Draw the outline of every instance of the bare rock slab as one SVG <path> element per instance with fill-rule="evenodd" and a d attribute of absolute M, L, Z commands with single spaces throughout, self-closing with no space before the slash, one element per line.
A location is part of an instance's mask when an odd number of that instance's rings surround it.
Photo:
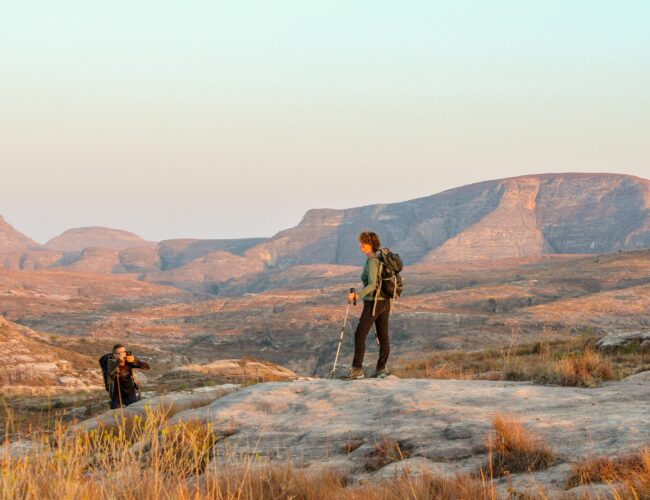
<path fill-rule="evenodd" d="M 227 437 L 219 442 L 217 452 L 230 455 L 252 455 L 284 460 L 289 457 L 298 464 L 343 468 L 359 477 L 368 475 L 368 462 L 376 446 L 386 440 L 397 442 L 407 458 L 421 470 L 424 463 L 437 464 L 456 464 L 460 470 L 467 470 L 484 460 L 486 439 L 492 424 L 492 417 L 498 412 L 517 416 L 533 433 L 543 436 L 564 462 L 595 454 L 613 454 L 650 442 L 650 384 L 638 381 L 613 383 L 594 389 L 541 386 L 512 382 L 397 379 L 346 381 L 316 380 L 259 384 L 222 397 L 206 405 L 177 413 L 170 421 L 189 420 L 209 422 Z"/>

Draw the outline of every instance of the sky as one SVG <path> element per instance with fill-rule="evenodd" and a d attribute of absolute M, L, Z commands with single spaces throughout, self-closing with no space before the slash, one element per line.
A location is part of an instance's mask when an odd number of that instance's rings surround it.
<path fill-rule="evenodd" d="M 0 214 L 20 230 L 41 243 L 71 227 L 99 225 L 130 230 L 152 241 L 180 237 L 225 238 L 268 236 L 298 223 L 309 208 L 342 208 L 412 199 L 482 180 L 545 172 L 615 172 L 650 178 L 650 4 L 647 0 L 447 1 L 319 1 L 112 1 L 80 0 L 53 1 L 0 1 Z"/>

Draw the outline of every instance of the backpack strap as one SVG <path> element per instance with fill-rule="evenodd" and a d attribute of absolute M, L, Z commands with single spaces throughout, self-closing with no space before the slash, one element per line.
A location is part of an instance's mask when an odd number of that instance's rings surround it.
<path fill-rule="evenodd" d="M 374 318 L 376 312 L 377 298 L 381 291 L 382 281 L 382 269 L 383 263 L 381 259 L 377 259 L 379 260 L 378 274 L 377 279 L 377 287 L 375 291 L 374 303 L 373 306 L 372 317 Z"/>

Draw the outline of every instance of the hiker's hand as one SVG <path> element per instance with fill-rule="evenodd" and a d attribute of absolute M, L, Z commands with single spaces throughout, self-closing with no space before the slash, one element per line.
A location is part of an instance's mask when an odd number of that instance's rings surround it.
<path fill-rule="evenodd" d="M 129 355 L 126 357 L 126 361 L 130 363 L 134 363 L 135 361 L 135 357 L 133 355 Z"/>
<path fill-rule="evenodd" d="M 355 292 L 350 292 L 348 295 L 348 301 L 350 302 L 354 302 L 357 300 L 357 296 Z"/>

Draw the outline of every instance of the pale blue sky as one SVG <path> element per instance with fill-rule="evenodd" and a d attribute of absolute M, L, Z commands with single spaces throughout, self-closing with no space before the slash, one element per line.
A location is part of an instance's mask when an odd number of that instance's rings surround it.
<path fill-rule="evenodd" d="M 268 236 L 297 222 L 307 208 L 352 206 L 409 199 L 480 180 L 532 173 L 565 171 L 620 172 L 650 178 L 650 1 L 367 1 L 185 2 L 5 1 L 0 3 L 0 213 L 18 228 L 41 242 L 72 226 L 102 225 L 132 230 L 147 238 Z"/>

